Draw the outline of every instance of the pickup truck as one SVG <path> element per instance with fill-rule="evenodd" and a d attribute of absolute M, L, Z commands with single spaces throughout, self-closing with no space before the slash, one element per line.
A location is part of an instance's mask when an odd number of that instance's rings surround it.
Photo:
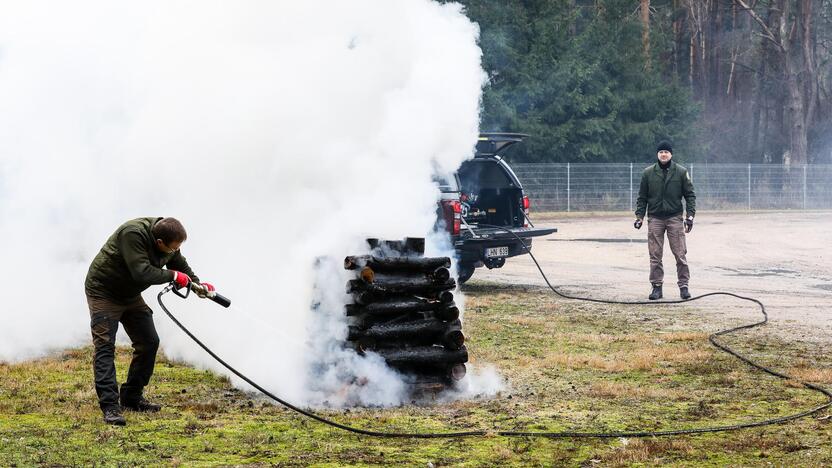
<path fill-rule="evenodd" d="M 507 258 L 523 254 L 525 250 L 518 237 L 530 248 L 533 238 L 547 235 L 556 232 L 556 228 L 535 228 L 529 218 L 530 200 L 523 190 L 522 185 L 510 167 L 501 156 L 512 145 L 521 142 L 526 135 L 511 133 L 482 133 L 479 138 L 475 157 L 463 163 L 454 175 L 436 180 L 441 193 L 437 212 L 438 226 L 448 232 L 456 253 L 459 283 L 463 283 L 470 279 L 476 268 L 484 266 L 490 269 L 503 267 Z"/>

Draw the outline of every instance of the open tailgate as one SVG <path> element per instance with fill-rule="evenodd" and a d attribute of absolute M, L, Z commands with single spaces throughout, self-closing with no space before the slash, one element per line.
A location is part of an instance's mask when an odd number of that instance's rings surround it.
<path fill-rule="evenodd" d="M 516 241 L 515 235 L 523 239 L 548 235 L 557 232 L 557 228 L 510 227 L 502 228 L 490 228 L 480 227 L 475 224 L 471 224 L 469 228 L 463 225 L 460 233 L 460 237 L 474 241 L 478 240 L 487 241 L 511 240 Z"/>

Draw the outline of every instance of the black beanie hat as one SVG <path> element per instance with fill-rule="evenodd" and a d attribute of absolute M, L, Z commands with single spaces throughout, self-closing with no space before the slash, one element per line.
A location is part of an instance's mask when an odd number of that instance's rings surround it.
<path fill-rule="evenodd" d="M 670 142 L 666 140 L 662 140 L 657 146 L 657 153 L 660 151 L 667 151 L 672 153 L 672 147 Z"/>

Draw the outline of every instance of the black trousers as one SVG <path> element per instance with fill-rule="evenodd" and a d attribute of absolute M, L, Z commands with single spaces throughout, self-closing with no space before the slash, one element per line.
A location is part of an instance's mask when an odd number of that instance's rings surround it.
<path fill-rule="evenodd" d="M 95 384 L 100 406 L 104 410 L 119 406 L 119 401 L 123 404 L 133 404 L 141 398 L 144 387 L 148 384 L 153 373 L 156 355 L 159 345 L 159 340 L 152 317 L 152 311 L 140 296 L 123 305 L 107 299 L 87 296 L 91 320 L 91 329 L 94 347 L 94 356 L 93 365 Z M 115 341 L 119 323 L 121 323 L 132 342 L 133 354 L 126 381 L 119 390 L 116 378 L 115 357 Z"/>

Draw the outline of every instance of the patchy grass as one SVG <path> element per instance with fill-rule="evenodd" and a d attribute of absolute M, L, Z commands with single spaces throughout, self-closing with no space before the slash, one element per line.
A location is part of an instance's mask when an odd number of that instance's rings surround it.
<path fill-rule="evenodd" d="M 169 361 L 161 355 L 148 394 L 166 406 L 158 415 L 127 413 L 128 427 L 111 427 L 101 424 L 91 377 L 91 348 L 82 348 L 19 364 L 0 364 L 0 466 L 59 465 L 126 465 L 429 466 L 601 466 L 708 465 L 761 466 L 766 465 L 829 466 L 832 462 L 832 420 L 825 414 L 785 425 L 728 433 L 669 438 L 593 440 L 484 437 L 446 440 L 376 439 L 344 433 L 298 416 L 259 397 L 235 390 L 226 378 Z M 708 345 L 707 334 L 722 326 L 690 307 L 620 307 L 564 301 L 538 289 L 500 286 L 475 281 L 466 287 L 465 331 L 473 365 L 494 364 L 509 382 L 509 388 L 495 398 L 386 409 L 354 409 L 347 412 L 326 411 L 322 414 L 357 427 L 395 431 L 444 431 L 461 429 L 552 431 L 659 430 L 729 424 L 784 415 L 822 402 L 820 395 L 753 371 Z M 832 384 L 832 357 L 805 344 L 783 342 L 764 329 L 724 338 L 730 345 L 796 377 L 823 384 Z M 124 379 L 130 349 L 118 349 L 119 379 Z"/>

